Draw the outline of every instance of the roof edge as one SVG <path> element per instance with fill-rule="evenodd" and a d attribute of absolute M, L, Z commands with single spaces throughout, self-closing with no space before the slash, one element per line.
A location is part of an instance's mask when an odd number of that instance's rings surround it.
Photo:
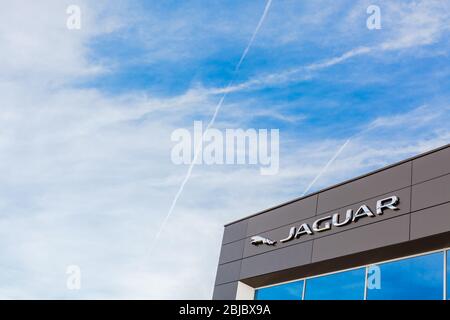
<path fill-rule="evenodd" d="M 417 159 L 431 154 L 442 150 L 450 147 L 450 143 L 445 145 L 428 151 L 395 163 L 381 168 L 362 175 L 356 177 L 330 186 L 319 190 L 301 197 L 296 198 L 294 199 L 255 213 L 250 215 L 233 221 L 225 224 L 224 227 L 246 220 L 253 217 L 284 206 L 319 194 L 320 193 L 343 185 L 366 177 L 394 167 Z"/>

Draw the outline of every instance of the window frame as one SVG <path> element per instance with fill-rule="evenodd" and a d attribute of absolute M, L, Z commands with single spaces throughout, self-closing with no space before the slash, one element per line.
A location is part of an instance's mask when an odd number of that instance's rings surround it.
<path fill-rule="evenodd" d="M 448 256 L 449 258 L 448 252 L 450 249 L 446 249 L 448 250 L 444 250 L 444 289 L 443 297 L 444 297 L 443 301 L 444 300 L 450 299 L 450 298 L 447 293 L 448 293 L 448 284 L 449 278 L 448 280 L 448 275 L 450 272 L 450 270 L 448 270 Z"/>
<path fill-rule="evenodd" d="M 300 300 L 303 301 L 305 297 L 306 285 L 307 280 L 319 277 L 335 274 L 362 268 L 365 268 L 364 291 L 364 299 L 362 300 L 367 300 L 367 275 L 368 267 L 407 259 L 426 255 L 441 252 L 443 252 L 443 262 L 444 266 L 443 273 L 443 300 L 447 300 L 447 291 L 447 263 L 448 251 L 450 251 L 450 247 L 446 247 L 446 248 L 419 253 L 381 261 L 374 263 L 360 265 L 353 267 L 336 271 L 314 275 L 315 276 L 304 277 L 278 283 L 254 288 L 254 300 L 256 297 L 256 292 L 257 290 L 280 285 L 303 280 L 303 287 L 302 294 Z"/>

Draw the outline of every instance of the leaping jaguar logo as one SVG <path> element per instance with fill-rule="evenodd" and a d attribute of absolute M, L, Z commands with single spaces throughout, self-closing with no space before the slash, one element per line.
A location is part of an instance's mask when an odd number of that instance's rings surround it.
<path fill-rule="evenodd" d="M 273 241 L 267 238 L 266 238 L 259 236 L 254 236 L 252 237 L 251 238 L 251 244 L 257 246 L 263 244 L 269 245 L 272 246 L 276 244 L 276 241 Z"/>

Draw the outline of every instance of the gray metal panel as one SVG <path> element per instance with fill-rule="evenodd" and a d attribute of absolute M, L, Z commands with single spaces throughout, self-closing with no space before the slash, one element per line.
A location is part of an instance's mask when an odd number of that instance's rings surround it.
<path fill-rule="evenodd" d="M 351 268 L 362 266 L 398 258 L 432 251 L 450 247 L 450 232 L 447 232 L 415 240 L 402 242 L 397 244 L 377 248 L 367 251 L 363 251 L 353 254 L 326 260 L 285 270 L 270 273 L 250 278 L 241 279 L 241 281 L 252 287 L 256 288 L 260 287 L 313 276 L 344 270 Z"/>
<path fill-rule="evenodd" d="M 303 265 L 311 263 L 312 241 L 307 242 L 258 255 L 243 259 L 242 263 L 240 279 L 248 278 L 259 275 Z"/>
<path fill-rule="evenodd" d="M 219 264 L 223 264 L 232 261 L 240 259 L 242 259 L 243 256 L 244 240 L 245 239 L 223 245 L 221 251 L 219 260 Z"/>
<path fill-rule="evenodd" d="M 277 241 L 275 245 L 271 246 L 265 245 L 260 245 L 256 246 L 251 244 L 251 237 L 245 239 L 243 257 L 246 258 L 253 255 L 262 254 L 271 251 L 290 246 L 291 245 L 313 240 L 313 236 L 306 236 L 287 242 L 283 243 L 278 240 L 286 238 L 289 233 L 290 228 L 294 225 L 290 225 L 259 234 L 260 236 L 268 238 L 274 241 Z M 309 222 L 315 219 L 308 219 L 301 222 Z"/>
<path fill-rule="evenodd" d="M 294 202 L 264 213 L 250 218 L 248 224 L 247 236 L 253 235 L 285 225 L 307 218 L 312 217 L 316 214 L 317 195 L 316 195 Z"/>
<path fill-rule="evenodd" d="M 214 293 L 214 299 L 235 299 L 237 288 L 237 280 L 247 281 L 264 278 L 268 285 L 267 278 L 286 280 L 295 277 L 317 274 L 319 266 L 333 265 L 331 269 L 336 267 L 336 263 L 345 262 L 355 266 L 365 261 L 379 261 L 377 253 L 387 253 L 388 259 L 402 255 L 414 249 L 414 253 L 448 246 L 450 227 L 450 148 L 443 149 L 362 177 L 320 192 L 318 196 L 318 203 L 317 216 L 313 216 L 297 219 L 297 214 L 309 211 L 294 207 L 298 205 L 304 205 L 304 200 L 316 198 L 316 194 L 259 214 L 226 226 Z M 247 252 L 244 259 L 228 262 L 235 258 L 239 259 L 239 250 L 244 244 L 246 251 L 250 235 L 274 235 L 275 241 L 285 237 L 287 231 L 281 232 L 280 226 L 285 225 L 290 227 L 304 221 L 311 222 L 318 218 L 356 206 L 366 202 L 372 209 L 371 201 L 392 193 L 399 195 L 401 203 L 400 211 L 373 218 L 364 218 L 352 225 L 330 230 L 296 243 L 292 241 L 289 246 L 272 248 L 267 252 L 261 247 L 256 251 Z M 283 236 L 278 238 L 273 232 L 278 229 Z M 408 204 L 417 212 L 408 213 Z M 415 185 L 409 189 L 412 180 Z M 409 190 L 412 195 L 412 199 L 408 197 Z M 314 200 L 310 202 L 314 207 Z M 253 246 L 251 250 L 258 248 Z"/>
<path fill-rule="evenodd" d="M 413 160 L 413 184 L 418 183 L 427 180 L 446 174 L 450 173 L 450 148 L 445 148 L 445 149 L 435 152 L 417 159 Z"/>
<path fill-rule="evenodd" d="M 237 281 L 235 282 L 229 283 L 221 285 L 215 286 L 213 294 L 213 300 L 235 300 L 236 298 L 238 282 Z"/>
<path fill-rule="evenodd" d="M 437 205 L 450 201 L 450 174 L 445 176 L 438 178 L 413 186 L 412 191 L 412 211 L 418 210 L 432 206 Z"/>
<path fill-rule="evenodd" d="M 247 230 L 248 220 L 243 220 L 236 223 L 226 226 L 224 230 L 223 240 L 222 243 L 224 244 L 228 243 L 245 238 L 247 234 Z"/>
<path fill-rule="evenodd" d="M 385 194 L 344 208 L 339 210 L 324 214 L 319 215 L 296 223 L 259 234 L 259 235 L 278 242 L 273 246 L 262 245 L 258 246 L 252 245 L 250 242 L 251 237 L 249 237 L 245 240 L 244 247 L 244 258 L 254 255 L 259 254 L 284 247 L 322 237 L 328 236 L 332 234 L 363 226 L 369 224 L 379 222 L 383 220 L 409 213 L 410 211 L 410 187 L 398 191 Z M 399 210 L 394 211 L 390 210 L 386 210 L 383 215 L 372 217 L 366 217 L 362 218 L 356 222 L 340 227 L 334 227 L 330 230 L 312 235 L 306 235 L 288 242 L 282 243 L 279 240 L 287 237 L 292 226 L 298 226 L 302 223 L 307 223 L 311 226 L 314 221 L 320 218 L 329 216 L 338 211 L 344 219 L 347 208 L 348 209 L 353 209 L 354 213 L 361 205 L 366 204 L 374 213 L 376 209 L 376 202 L 382 198 L 397 195 L 401 201 L 398 205 Z"/>
<path fill-rule="evenodd" d="M 445 232 L 450 231 L 450 202 L 445 204 L 441 205 L 430 208 L 415 212 L 411 216 L 411 239 L 416 239 L 437 234 Z"/>
<path fill-rule="evenodd" d="M 239 260 L 237 261 L 236 261 L 224 264 L 218 266 L 215 285 L 216 284 L 217 285 L 221 284 L 235 281 L 239 280 L 240 271 L 241 267 L 241 261 L 243 260 Z"/>
<path fill-rule="evenodd" d="M 409 186 L 411 183 L 411 161 L 403 164 L 384 170 L 326 191 L 320 193 L 318 201 L 318 214 L 337 209 L 351 204 L 355 202 L 370 198 Z"/>
<path fill-rule="evenodd" d="M 410 214 L 372 224 L 340 233 L 314 240 L 312 262 L 316 262 L 352 254 L 399 243 L 409 240 L 409 230 Z"/>

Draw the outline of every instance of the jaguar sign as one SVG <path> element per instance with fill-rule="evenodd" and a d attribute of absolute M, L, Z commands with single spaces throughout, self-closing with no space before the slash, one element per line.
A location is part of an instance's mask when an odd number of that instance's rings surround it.
<path fill-rule="evenodd" d="M 303 236 L 313 235 L 313 234 L 327 231 L 333 228 L 338 228 L 353 223 L 357 223 L 361 218 L 368 217 L 375 217 L 383 214 L 385 210 L 398 210 L 399 197 L 395 196 L 391 196 L 377 201 L 375 211 L 374 211 L 367 205 L 362 205 L 354 212 L 352 208 L 347 210 L 344 217 L 339 213 L 334 213 L 334 214 L 322 217 L 316 220 L 311 224 L 305 223 L 299 224 L 301 225 L 291 227 L 288 236 L 278 241 L 282 243 L 288 242 L 294 239 L 297 239 Z M 254 236 L 250 238 L 251 244 L 258 246 L 263 244 L 272 246 L 276 244 L 276 241 L 260 236 Z"/>

